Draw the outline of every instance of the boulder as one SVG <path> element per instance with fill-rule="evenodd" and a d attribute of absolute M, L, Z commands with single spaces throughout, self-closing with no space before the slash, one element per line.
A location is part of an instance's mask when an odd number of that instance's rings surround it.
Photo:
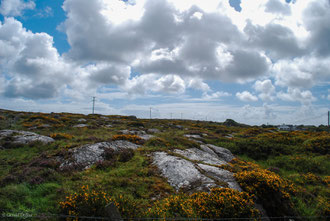
<path fill-rule="evenodd" d="M 83 122 L 87 122 L 87 120 L 83 118 L 79 118 L 81 119 L 78 119 L 78 122 L 82 123 Z"/>
<path fill-rule="evenodd" d="M 189 161 L 176 156 L 172 156 L 164 152 L 154 152 L 153 155 L 153 160 L 154 164 L 158 167 L 162 175 L 168 179 L 169 184 L 177 190 L 181 188 L 187 188 L 191 189 L 196 187 L 200 189 L 210 188 L 216 186 L 214 181 L 200 173 L 193 163 Z"/>
<path fill-rule="evenodd" d="M 88 125 L 86 124 L 80 124 L 72 126 L 75 128 L 79 128 L 88 127 Z"/>
<path fill-rule="evenodd" d="M 235 158 L 233 154 L 227 149 L 222 147 L 220 147 L 210 144 L 206 144 L 206 146 L 214 151 L 218 156 L 220 158 L 226 161 L 227 162 L 229 162 Z"/>
<path fill-rule="evenodd" d="M 177 149 L 173 152 L 181 155 L 189 159 L 189 160 L 196 161 L 209 164 L 220 165 L 227 164 L 227 162 L 213 154 L 211 154 L 202 150 L 195 148 L 192 148 L 184 150 L 179 150 Z"/>
<path fill-rule="evenodd" d="M 149 129 L 148 128 L 147 133 L 153 134 L 156 133 L 158 133 L 160 132 L 160 130 L 153 128 Z"/>
<path fill-rule="evenodd" d="M 0 133 L 0 139 L 9 138 L 12 142 L 14 144 L 23 144 L 21 145 L 30 144 L 36 142 L 40 142 L 44 144 L 47 144 L 55 141 L 53 138 L 41 135 L 31 132 L 26 131 L 8 130 L 1 130 Z"/>
<path fill-rule="evenodd" d="M 203 138 L 199 135 L 193 134 L 194 135 L 188 134 L 183 135 L 188 138 L 198 139 L 202 139 Z"/>
<path fill-rule="evenodd" d="M 89 144 L 79 147 L 75 148 L 69 151 L 72 153 L 71 159 L 67 160 L 59 159 L 61 161 L 65 161 L 60 165 L 60 169 L 66 166 L 71 166 L 78 165 L 84 168 L 85 169 L 89 168 L 95 163 L 100 161 L 104 161 L 103 152 L 104 154 L 105 149 L 112 149 L 115 151 L 120 151 L 124 149 L 136 149 L 140 146 L 135 144 L 128 141 L 122 140 L 115 140 L 117 141 L 107 142 L 102 142 L 93 144 Z"/>
<path fill-rule="evenodd" d="M 239 185 L 236 181 L 232 173 L 229 171 L 216 167 L 203 164 L 198 164 L 198 165 L 204 172 L 206 174 L 216 180 L 220 182 L 224 182 L 227 183 L 229 188 L 235 189 L 239 191 L 242 191 L 241 187 Z"/>

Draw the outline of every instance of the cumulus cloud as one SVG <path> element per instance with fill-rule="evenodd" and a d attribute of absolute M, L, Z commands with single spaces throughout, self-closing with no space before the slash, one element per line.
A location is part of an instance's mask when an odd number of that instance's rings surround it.
<path fill-rule="evenodd" d="M 99 62 L 108 61 L 122 63 L 129 65 L 142 74 L 155 74 L 185 76 L 207 79 L 235 82 L 243 82 L 254 79 L 266 73 L 270 64 L 268 59 L 262 54 L 252 49 L 244 50 L 237 46 L 243 44 L 243 35 L 233 23 L 229 17 L 219 12 L 221 8 L 230 8 L 229 3 L 223 4 L 214 0 L 212 4 L 217 6 L 212 9 L 200 1 L 183 4 L 172 1 L 138 1 L 133 5 L 122 2 L 113 4 L 106 1 L 66 0 L 63 8 L 69 15 L 63 26 L 67 34 L 71 49 L 68 56 L 75 60 Z M 126 14 L 134 10 L 134 16 L 118 20 L 113 14 L 116 9 Z M 92 33 L 98 33 L 97 37 Z"/>
<path fill-rule="evenodd" d="M 309 104 L 313 103 L 312 102 L 317 100 L 313 95 L 311 91 L 307 90 L 301 90 L 297 88 L 288 88 L 287 93 L 283 92 L 279 92 L 277 95 L 279 98 L 285 101 L 288 101 L 299 102 L 306 105 Z"/>
<path fill-rule="evenodd" d="M 255 90 L 261 94 L 257 95 L 263 100 L 270 101 L 274 100 L 275 88 L 272 83 L 271 80 L 267 79 L 269 80 L 259 81 L 259 80 L 255 82 L 254 87 Z"/>
<path fill-rule="evenodd" d="M 213 81 L 241 83 L 254 82 L 255 95 L 245 91 L 235 94 L 240 100 L 250 102 L 260 99 L 267 102 L 274 101 L 276 91 L 283 90 L 276 97 L 288 101 L 311 102 L 316 99 L 311 93 L 311 88 L 321 82 L 330 81 L 330 75 L 328 69 L 330 65 L 329 34 L 330 5 L 328 0 L 312 0 L 287 3 L 283 0 L 267 0 L 241 1 L 242 12 L 237 12 L 230 6 L 229 1 L 213 0 L 194 0 L 188 1 L 166 0 L 111 1 L 105 0 L 65 0 L 63 6 L 67 18 L 60 26 L 62 31 L 66 33 L 71 49 L 61 57 L 54 46 L 52 37 L 45 33 L 33 33 L 23 28 L 21 23 L 13 18 L 6 18 L 0 25 L 0 63 L 3 79 L 2 93 L 9 97 L 21 97 L 33 99 L 55 97 L 62 93 L 80 99 L 85 96 L 95 93 L 105 87 L 115 87 L 122 94 L 136 95 L 157 94 L 184 94 L 188 88 L 199 90 L 203 99 L 210 100 L 230 95 L 212 88 L 206 82 Z M 12 0 L 2 0 L 0 12 L 6 16 L 19 15 L 26 9 L 32 9 L 36 6 L 33 1 Z"/>
<path fill-rule="evenodd" d="M 238 92 L 236 93 L 236 97 L 240 100 L 246 102 L 253 102 L 258 101 L 258 99 L 254 94 L 253 96 L 250 92 L 246 91 L 242 91 L 244 92 Z"/>
<path fill-rule="evenodd" d="M 306 28 L 310 34 L 309 42 L 310 50 L 316 51 L 318 55 L 323 56 L 330 56 L 330 45 L 329 41 L 330 37 L 330 29 L 329 25 L 330 15 L 330 2 L 327 0 L 322 0 L 320 1 L 311 1 L 308 5 L 304 11 L 304 18 L 303 20 Z"/>
<path fill-rule="evenodd" d="M 8 97 L 23 97 L 32 99 L 47 98 L 51 98 L 57 96 L 60 90 L 64 85 L 65 83 L 70 81 L 71 77 L 69 74 L 70 65 L 65 62 L 53 46 L 53 38 L 45 33 L 33 33 L 24 29 L 21 23 L 13 18 L 6 18 L 3 24 L 0 23 L 0 45 L 7 45 L 4 48 L 4 52 L 0 52 L 0 64 L 6 76 L 6 86 L 3 93 Z"/>
<path fill-rule="evenodd" d="M 330 74 L 328 70 L 330 63 L 330 58 L 318 58 L 310 56 L 305 56 L 300 58 L 296 58 L 292 60 L 285 60 L 277 62 L 273 66 L 272 71 L 275 77 L 275 83 L 280 86 L 286 87 L 309 88 L 319 83 L 330 80 Z"/>
<path fill-rule="evenodd" d="M 4 16 L 21 16 L 24 10 L 34 9 L 36 5 L 35 5 L 34 1 L 15 0 L 3 0 L 1 1 L 0 10 L 0 14 L 2 14 Z"/>
<path fill-rule="evenodd" d="M 203 93 L 203 95 L 202 99 L 205 100 L 211 100 L 218 99 L 222 97 L 227 97 L 231 96 L 231 94 L 227 92 L 219 91 L 215 92 L 210 94 L 206 92 Z"/>

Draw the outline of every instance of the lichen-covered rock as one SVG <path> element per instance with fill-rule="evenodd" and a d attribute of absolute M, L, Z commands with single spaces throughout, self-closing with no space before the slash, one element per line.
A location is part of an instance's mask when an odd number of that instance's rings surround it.
<path fill-rule="evenodd" d="M 172 156 L 164 152 L 154 152 L 153 155 L 154 164 L 158 167 L 162 175 L 168 179 L 169 184 L 177 190 L 181 188 L 192 188 L 197 187 L 193 185 L 199 184 L 197 185 L 199 189 L 209 188 L 215 186 L 215 182 L 209 178 L 200 173 L 193 163 L 187 160 L 174 156 Z"/>
<path fill-rule="evenodd" d="M 148 129 L 147 132 L 151 134 L 158 133 L 161 131 L 155 128 L 150 128 L 152 129 Z"/>
<path fill-rule="evenodd" d="M 1 130 L 0 133 L 0 139 L 9 138 L 13 144 L 23 144 L 21 145 L 30 144 L 36 142 L 40 142 L 44 144 L 47 144 L 55 141 L 53 138 L 41 135 L 31 132 L 26 131 L 8 130 Z"/>
<path fill-rule="evenodd" d="M 234 157 L 229 150 L 212 145 L 200 145 L 200 149 L 196 148 L 192 148 L 184 150 L 175 149 L 173 151 L 174 157 L 170 153 L 160 152 L 156 152 L 152 155 L 153 159 L 153 163 L 157 166 L 163 176 L 168 179 L 169 184 L 177 190 L 181 188 L 187 188 L 193 191 L 200 190 L 207 191 L 214 187 L 227 187 L 241 191 L 242 190 L 231 172 L 212 165 L 221 165 L 226 164 Z"/>
<path fill-rule="evenodd" d="M 220 147 L 210 144 L 206 144 L 206 146 L 212 149 L 218 156 L 220 158 L 226 161 L 227 162 L 229 162 L 235 158 L 233 154 L 227 149 L 222 147 Z"/>
<path fill-rule="evenodd" d="M 184 136 L 188 138 L 198 139 L 202 139 L 202 137 L 200 135 L 196 134 L 185 134 Z"/>
<path fill-rule="evenodd" d="M 218 181 L 227 183 L 229 188 L 235 189 L 239 191 L 242 191 L 241 187 L 239 185 L 236 181 L 232 173 L 229 171 L 216 167 L 203 164 L 198 164 L 199 167 L 209 176 Z"/>
<path fill-rule="evenodd" d="M 79 124 L 72 126 L 75 128 L 79 128 L 88 127 L 88 125 L 86 124 Z"/>
<path fill-rule="evenodd" d="M 209 153 L 196 148 L 189 148 L 191 149 L 181 150 L 174 150 L 174 154 L 175 153 L 179 154 L 193 161 L 198 161 L 203 163 L 219 165 L 227 164 L 228 163 L 224 160 L 220 158 L 215 155 Z"/>
<path fill-rule="evenodd" d="M 79 165 L 77 166 L 82 167 L 85 169 L 89 168 L 94 164 L 97 162 L 103 161 L 104 159 L 103 154 L 106 148 L 107 149 L 112 149 L 115 151 L 120 151 L 124 149 L 136 149 L 140 146 L 135 144 L 128 141 L 122 140 L 115 140 L 117 141 L 107 142 L 102 142 L 93 144 L 89 144 L 79 147 L 70 150 L 72 154 L 71 159 L 67 160 L 59 159 L 65 161 L 60 165 L 60 169 L 66 166 L 72 166 Z"/>

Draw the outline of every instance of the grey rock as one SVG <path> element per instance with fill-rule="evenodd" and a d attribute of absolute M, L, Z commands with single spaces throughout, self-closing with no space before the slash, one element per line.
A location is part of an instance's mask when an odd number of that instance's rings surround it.
<path fill-rule="evenodd" d="M 6 138 L 7 137 L 11 137 L 14 144 L 30 144 L 34 142 L 40 142 L 44 144 L 47 144 L 55 141 L 53 138 L 41 135 L 31 132 L 26 131 L 8 130 L 4 130 L 0 131 L 0 139 Z"/>
<path fill-rule="evenodd" d="M 219 157 L 227 162 L 229 162 L 235 158 L 234 156 L 228 149 L 221 147 L 216 146 L 211 144 L 207 144 L 207 147 L 211 148 Z"/>
<path fill-rule="evenodd" d="M 52 126 L 48 124 L 44 124 L 38 127 L 43 128 L 48 128 L 52 127 Z"/>
<path fill-rule="evenodd" d="M 110 124 L 107 124 L 109 125 L 105 125 L 105 127 L 109 127 L 107 128 L 114 127 Z"/>
<path fill-rule="evenodd" d="M 116 151 L 119 151 L 123 149 L 132 149 L 134 150 L 141 146 L 140 145 L 135 144 L 125 140 L 117 140 L 115 141 L 109 142 L 109 148 L 111 148 Z"/>
<path fill-rule="evenodd" d="M 88 127 L 88 125 L 86 124 L 80 124 L 72 126 L 75 128 L 79 128 Z"/>
<path fill-rule="evenodd" d="M 168 179 L 169 184 L 177 190 L 181 188 L 194 188 L 194 184 L 198 183 L 198 188 L 209 188 L 215 186 L 215 182 L 209 178 L 200 173 L 193 163 L 184 159 L 178 157 L 172 156 L 164 152 L 154 152 L 153 155 L 153 160 L 154 164 L 158 167 L 162 175 Z"/>
<path fill-rule="evenodd" d="M 110 220 L 119 221 L 123 221 L 123 219 L 122 219 L 120 214 L 117 208 L 112 201 L 110 204 L 109 202 L 109 204 L 105 206 L 105 210 L 106 218 Z"/>
<path fill-rule="evenodd" d="M 202 139 L 203 138 L 199 135 L 197 135 L 185 134 L 184 136 L 188 138 L 198 139 Z"/>
<path fill-rule="evenodd" d="M 117 141 L 107 142 L 103 142 L 92 144 L 88 144 L 71 150 L 72 154 L 72 158 L 63 162 L 60 166 L 60 168 L 62 168 L 66 166 L 77 165 L 84 167 L 84 169 L 90 168 L 92 165 L 99 161 L 103 161 L 104 159 L 102 155 L 104 153 L 105 149 L 112 149 L 115 151 L 120 151 L 124 149 L 136 149 L 140 146 L 135 144 L 128 141 L 122 140 L 115 140 Z M 60 161 L 64 159 L 59 159 Z"/>
<path fill-rule="evenodd" d="M 236 181 L 233 175 L 231 172 L 220 168 L 202 164 L 198 164 L 199 167 L 209 176 L 218 181 L 225 182 L 227 183 L 229 188 L 235 189 L 239 191 L 242 191 L 241 187 L 239 185 Z"/>
<path fill-rule="evenodd" d="M 148 134 L 146 134 L 144 135 L 140 135 L 141 138 L 145 140 L 148 140 L 156 136 Z"/>
<path fill-rule="evenodd" d="M 153 128 L 149 129 L 148 128 L 147 133 L 153 134 L 156 133 L 158 133 L 160 132 L 160 130 Z"/>
<path fill-rule="evenodd" d="M 79 118 L 81 119 L 77 119 L 79 120 L 77 121 L 82 123 L 83 122 L 87 122 L 87 120 L 83 118 Z"/>
<path fill-rule="evenodd" d="M 174 150 L 174 152 L 183 156 L 189 159 L 194 161 L 198 161 L 203 163 L 219 165 L 227 164 L 226 161 L 225 161 L 214 155 L 196 148 L 189 148 L 191 149 L 181 150 L 177 150 L 179 149 Z"/>
<path fill-rule="evenodd" d="M 140 130 L 123 130 L 119 131 L 123 134 L 130 135 L 136 135 L 140 137 L 145 140 L 148 140 L 154 137 L 153 135 L 148 134 L 144 131 Z"/>
<path fill-rule="evenodd" d="M 210 154 L 216 157 L 218 157 L 218 155 L 210 148 L 206 145 L 200 145 L 201 150 Z"/>

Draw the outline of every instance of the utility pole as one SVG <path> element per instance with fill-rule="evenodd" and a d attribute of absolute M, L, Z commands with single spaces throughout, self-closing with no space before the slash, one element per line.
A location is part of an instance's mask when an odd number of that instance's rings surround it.
<path fill-rule="evenodd" d="M 328 111 L 328 127 L 330 127 L 330 111 Z"/>
<path fill-rule="evenodd" d="M 172 120 L 172 113 L 170 113 L 171 118 Z"/>
<path fill-rule="evenodd" d="M 181 113 L 181 121 L 183 118 L 183 113 Z"/>
<path fill-rule="evenodd" d="M 150 120 L 151 118 L 151 110 L 152 108 L 150 106 Z"/>
<path fill-rule="evenodd" d="M 97 97 L 93 97 L 93 103 L 92 114 L 94 114 L 95 106 L 95 98 Z"/>

